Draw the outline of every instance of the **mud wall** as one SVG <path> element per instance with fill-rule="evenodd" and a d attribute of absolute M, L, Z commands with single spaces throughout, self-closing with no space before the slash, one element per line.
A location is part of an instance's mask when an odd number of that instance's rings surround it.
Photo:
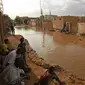
<path fill-rule="evenodd" d="M 70 32 L 73 33 L 77 33 L 78 31 L 78 22 L 80 21 L 79 18 L 80 17 L 70 16 L 63 16 L 63 24 L 66 22 L 70 22 Z"/>
<path fill-rule="evenodd" d="M 30 20 L 29 25 L 35 27 L 36 25 L 36 21 L 31 21 Z"/>
<path fill-rule="evenodd" d="M 55 17 L 57 18 L 53 19 L 53 28 L 56 29 L 61 29 L 62 27 L 62 17 Z"/>
<path fill-rule="evenodd" d="M 46 20 L 44 20 L 42 24 L 43 28 L 48 29 L 48 30 L 53 29 L 53 26 L 52 21 Z"/>
<path fill-rule="evenodd" d="M 78 33 L 83 34 L 85 34 L 85 23 L 78 23 Z"/>

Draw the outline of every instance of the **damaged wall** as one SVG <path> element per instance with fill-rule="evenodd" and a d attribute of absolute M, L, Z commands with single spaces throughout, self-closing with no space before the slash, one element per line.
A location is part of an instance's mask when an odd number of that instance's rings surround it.
<path fill-rule="evenodd" d="M 77 33 L 78 31 L 78 22 L 80 21 L 79 18 L 80 17 L 72 16 L 63 16 L 63 23 L 68 22 L 70 22 L 70 32 L 73 33 Z"/>

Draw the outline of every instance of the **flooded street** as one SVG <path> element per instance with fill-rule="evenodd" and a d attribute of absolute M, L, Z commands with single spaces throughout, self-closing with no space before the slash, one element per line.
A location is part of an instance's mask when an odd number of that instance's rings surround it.
<path fill-rule="evenodd" d="M 83 41 L 80 42 L 79 40 L 78 43 L 78 44 L 77 43 L 76 45 L 77 41 L 77 36 L 72 35 L 68 35 L 67 33 L 67 35 L 59 33 L 47 33 L 43 34 L 42 32 L 38 32 L 34 30 L 30 29 L 26 30 L 28 29 L 24 30 L 26 29 L 16 29 L 16 34 L 19 34 L 24 36 L 29 42 L 32 48 L 37 52 L 39 56 L 44 58 L 46 60 L 51 63 L 54 63 L 59 65 L 65 69 L 80 76 L 80 77 L 84 77 L 85 79 L 85 48 L 83 47 L 84 45 Z M 78 45 L 79 44 L 83 44 L 81 45 L 82 46 Z"/>

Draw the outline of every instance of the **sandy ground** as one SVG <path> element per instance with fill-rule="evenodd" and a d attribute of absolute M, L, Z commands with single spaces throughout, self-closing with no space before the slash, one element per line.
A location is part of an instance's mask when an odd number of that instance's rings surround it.
<path fill-rule="evenodd" d="M 85 47 L 85 36 L 78 36 L 70 34 L 66 34 L 58 32 L 57 33 L 53 33 L 53 37 L 54 35 L 53 39 L 59 43 L 62 44 L 67 44 L 72 43 L 70 44 L 75 44 Z M 56 35 L 56 39 L 55 37 Z M 58 37 L 58 38 L 57 39 L 57 37 Z"/>
<path fill-rule="evenodd" d="M 33 53 L 31 53 L 28 51 L 26 51 L 30 53 L 27 53 L 27 64 L 31 67 L 32 71 L 30 74 L 30 80 L 27 81 L 27 85 L 33 85 L 33 84 L 38 78 L 38 77 L 42 75 L 42 73 L 47 69 L 44 69 L 41 65 L 40 67 L 41 63 L 41 60 L 39 59 L 37 54 L 35 54 L 37 53 L 33 51 Z M 62 71 L 60 71 L 56 72 L 59 77 L 61 80 L 62 82 L 63 80 L 66 84 L 67 85 L 85 85 L 85 80 L 81 78 L 80 78 L 77 76 L 71 73 L 64 70 Z M 78 44 L 82 46 L 85 46 L 84 42 L 85 43 L 85 41 L 83 39 L 83 37 L 79 37 L 77 38 L 76 36 L 72 38 L 72 41 L 70 37 L 70 41 L 69 39 L 68 42 L 72 42 L 71 41 L 76 44 Z M 10 41 L 14 46 L 16 48 L 19 42 L 19 40 L 21 36 L 19 35 L 15 35 L 17 36 L 12 36 L 8 37 Z M 27 47 L 31 49 L 31 47 L 29 46 Z M 68 35 L 68 39 L 70 36 L 71 35 Z M 66 41 L 63 42 L 66 43 Z M 72 34 L 71 36 L 73 36 Z M 60 41 L 59 39 L 58 41 Z M 81 41 L 82 39 L 82 43 Z M 56 85 L 58 85 L 57 83 Z"/>
<path fill-rule="evenodd" d="M 57 64 L 72 72 L 77 75 L 77 74 L 82 77 L 85 78 L 85 36 L 81 36 L 79 37 L 75 35 L 70 34 L 66 34 L 57 32 L 58 33 L 54 33 L 52 34 L 54 42 L 58 44 L 58 46 L 56 46 L 56 48 L 49 52 L 48 56 L 46 60 L 51 61 L 52 63 L 52 61 Z"/>

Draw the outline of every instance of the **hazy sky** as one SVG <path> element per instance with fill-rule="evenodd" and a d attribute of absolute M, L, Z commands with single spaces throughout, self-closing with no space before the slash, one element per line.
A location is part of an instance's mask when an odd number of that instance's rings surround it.
<path fill-rule="evenodd" d="M 42 6 L 44 13 L 44 14 L 48 14 L 49 12 L 50 9 L 52 13 L 52 14 L 61 15 L 84 15 L 85 13 L 85 0 L 42 0 Z M 4 8 L 4 13 L 10 15 L 12 18 L 16 16 L 17 15 L 23 16 L 24 15 L 31 16 L 35 17 L 33 16 L 39 16 L 40 14 L 40 0 L 3 0 Z"/>

